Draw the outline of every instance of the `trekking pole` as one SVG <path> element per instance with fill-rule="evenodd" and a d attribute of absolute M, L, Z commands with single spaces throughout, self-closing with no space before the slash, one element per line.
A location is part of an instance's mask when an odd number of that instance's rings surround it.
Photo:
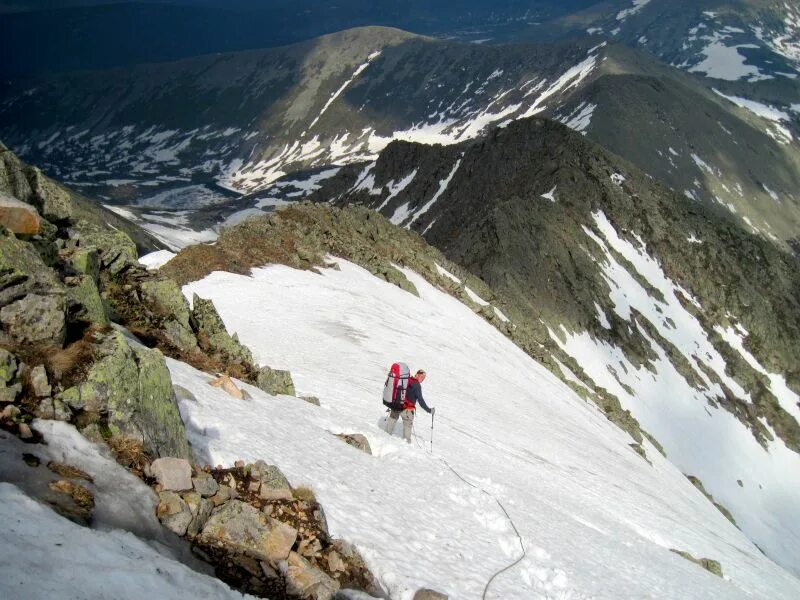
<path fill-rule="evenodd" d="M 434 424 L 435 408 L 432 408 L 431 413 L 431 454 L 433 454 L 433 436 Z"/>

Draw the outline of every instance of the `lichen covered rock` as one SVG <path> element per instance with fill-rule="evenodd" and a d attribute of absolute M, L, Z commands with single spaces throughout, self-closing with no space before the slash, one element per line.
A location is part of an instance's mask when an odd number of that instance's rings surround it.
<path fill-rule="evenodd" d="M 289 371 L 273 369 L 267 366 L 259 368 L 256 378 L 256 383 L 257 387 L 270 394 L 275 395 L 288 395 L 293 396 L 296 394 L 294 385 Z"/>
<path fill-rule="evenodd" d="M 173 390 L 169 373 L 163 355 L 157 350 L 130 344 L 120 332 L 113 332 L 103 337 L 97 345 L 99 357 L 91 367 L 85 381 L 61 393 L 57 398 L 75 410 L 86 411 L 100 415 L 109 428 L 111 434 L 120 434 L 136 438 L 142 442 L 146 452 L 153 456 L 167 456 L 190 458 L 191 454 Z"/>

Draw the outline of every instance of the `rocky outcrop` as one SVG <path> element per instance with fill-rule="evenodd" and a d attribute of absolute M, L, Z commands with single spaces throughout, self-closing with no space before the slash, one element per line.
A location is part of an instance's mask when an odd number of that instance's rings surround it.
<path fill-rule="evenodd" d="M 330 539 L 322 508 L 307 488 L 293 489 L 281 470 L 260 460 L 248 465 L 241 461 L 232 469 L 195 469 L 191 482 L 194 488 L 182 491 L 160 490 L 157 516 L 166 528 L 192 541 L 196 552 L 212 561 L 220 578 L 244 592 L 277 599 L 331 600 L 340 588 L 349 588 L 384 596 L 356 550 L 344 541 Z M 162 469 L 155 462 L 150 469 L 154 474 Z M 159 459 L 165 464 L 179 462 L 172 459 Z"/>
<path fill-rule="evenodd" d="M 221 354 L 229 361 L 244 365 L 250 365 L 254 363 L 252 353 L 238 341 L 236 334 L 230 336 L 212 301 L 201 298 L 195 293 L 192 302 L 191 321 L 193 329 L 202 347 L 213 353 Z"/>
<path fill-rule="evenodd" d="M 108 436 L 132 437 L 141 441 L 146 452 L 152 456 L 174 456 L 189 458 L 191 454 L 164 358 L 160 351 L 131 344 L 120 332 L 112 332 L 102 337 L 96 344 L 97 360 L 90 367 L 86 377 L 82 382 L 59 393 L 55 398 L 81 417 L 81 425 L 98 424 Z"/>
<path fill-rule="evenodd" d="M 670 549 L 670 551 L 700 566 L 711 573 L 721 578 L 724 576 L 723 573 L 722 568 L 719 562 L 715 560 L 706 558 L 696 558 L 687 552 L 675 549 Z"/>

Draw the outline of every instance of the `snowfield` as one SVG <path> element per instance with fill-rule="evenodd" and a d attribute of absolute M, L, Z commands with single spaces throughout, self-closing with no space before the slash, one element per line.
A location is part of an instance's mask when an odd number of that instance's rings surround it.
<path fill-rule="evenodd" d="M 404 271 L 420 292 L 419 298 L 374 277 L 359 267 L 337 258 L 339 270 L 326 269 L 320 274 L 276 265 L 254 270 L 251 277 L 217 272 L 183 289 L 213 300 L 230 331 L 252 349 L 258 363 L 291 370 L 298 393 L 318 396 L 321 408 L 291 397 L 271 396 L 245 384 L 253 399 L 241 402 L 206 384 L 211 377 L 170 359 L 174 382 L 191 390 L 197 399 L 180 404 L 190 439 L 200 458 L 213 464 L 261 458 L 278 465 L 295 485 L 310 485 L 325 508 L 332 534 L 355 543 L 393 599 L 410 600 L 416 588 L 431 587 L 458 599 L 480 598 L 495 573 L 523 558 L 491 581 L 485 597 L 510 599 L 735 598 L 793 599 L 800 596 L 800 581 L 767 558 L 695 489 L 679 470 L 645 442 L 651 466 L 629 447 L 631 439 L 470 309 L 409 271 Z M 433 430 L 430 417 L 420 410 L 415 423 L 415 440 L 410 446 L 380 429 L 385 414 L 380 398 L 387 368 L 398 359 L 429 372 L 423 391 L 437 412 Z M 672 552 L 672 548 L 720 561 L 726 577 L 720 579 Z M 359 452 L 332 435 L 339 432 L 365 434 L 374 456 Z"/>

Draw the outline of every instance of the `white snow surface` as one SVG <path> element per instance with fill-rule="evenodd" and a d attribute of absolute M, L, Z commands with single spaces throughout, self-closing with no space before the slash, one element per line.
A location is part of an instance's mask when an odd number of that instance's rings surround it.
<path fill-rule="evenodd" d="M 181 600 L 187 598 L 250 598 L 232 590 L 215 578 L 195 572 L 182 564 L 163 556 L 133 534 L 119 530 L 104 532 L 82 527 L 60 516 L 50 509 L 30 498 L 14 485 L 0 481 L 0 518 L 3 524 L 0 541 L 0 596 L 8 600 L 59 598 L 67 600 L 92 599 L 139 600 L 146 597 L 168 600 Z"/>
<path fill-rule="evenodd" d="M 213 464 L 262 458 L 279 466 L 294 484 L 311 486 L 325 508 L 332 534 L 354 542 L 393 599 L 410 600 L 418 587 L 432 587 L 459 599 L 480 598 L 488 579 L 521 556 L 520 543 L 495 499 L 503 504 L 521 535 L 527 557 L 492 582 L 488 597 L 513 599 L 734 598 L 796 599 L 800 582 L 761 554 L 742 533 L 731 525 L 673 466 L 645 441 L 652 467 L 629 448 L 630 438 L 471 310 L 409 270 L 404 271 L 419 292 L 419 298 L 378 279 L 353 264 L 337 259 L 340 270 L 326 269 L 319 274 L 276 265 L 253 270 L 251 277 L 217 272 L 183 289 L 213 300 L 227 327 L 252 349 L 258 363 L 291 370 L 298 392 L 320 397 L 321 408 L 286 396 L 271 396 L 245 384 L 253 399 L 241 402 L 206 384 L 210 377 L 176 361 L 168 361 L 175 383 L 190 389 L 198 399 L 180 404 L 190 439 L 200 458 Z M 428 371 L 424 395 L 437 410 L 434 431 L 429 416 L 420 410 L 415 423 L 415 442 L 409 445 L 379 429 L 384 413 L 379 394 L 388 366 L 399 359 Z M 672 547 L 721 561 L 725 574 L 721 580 L 669 551 Z M 357 451 L 330 434 L 363 433 L 369 440 L 374 456 Z M 480 375 L 480 386 L 464 385 L 464 374 Z M 465 484 L 448 466 L 485 493 Z"/>
<path fill-rule="evenodd" d="M 160 268 L 177 255 L 169 250 L 160 250 L 149 253 L 139 258 L 139 263 L 145 266 L 149 270 L 154 270 Z"/>

